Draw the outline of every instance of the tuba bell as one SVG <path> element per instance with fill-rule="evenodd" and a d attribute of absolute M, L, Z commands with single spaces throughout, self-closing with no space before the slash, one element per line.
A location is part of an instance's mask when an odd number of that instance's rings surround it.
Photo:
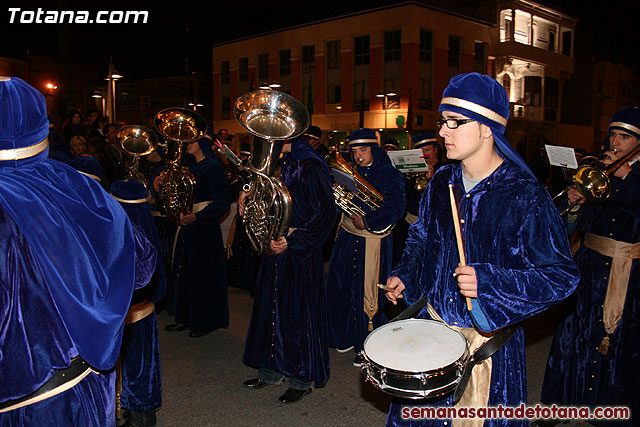
<path fill-rule="evenodd" d="M 278 177 L 274 176 L 285 140 L 292 139 L 302 134 L 308 127 L 310 120 L 307 110 L 297 99 L 285 93 L 273 90 L 256 90 L 248 93 L 238 98 L 234 107 L 234 115 L 239 124 L 253 135 L 249 165 L 250 182 L 242 188 L 249 194 L 245 200 L 243 220 L 247 234 L 256 252 L 271 254 L 270 241 L 286 235 L 292 211 L 292 202 L 288 189 Z"/>
<path fill-rule="evenodd" d="M 124 163 L 126 171 L 124 178 L 136 180 L 142 183 L 148 191 L 149 190 L 147 179 L 139 170 L 139 163 L 140 157 L 150 154 L 156 150 L 158 143 L 158 139 L 156 135 L 152 130 L 142 126 L 125 126 L 118 130 L 115 136 L 117 142 L 120 148 L 128 157 Z"/>
<path fill-rule="evenodd" d="M 190 143 L 198 140 L 203 137 L 207 127 L 205 120 L 198 114 L 191 110 L 180 108 L 168 108 L 157 113 L 155 117 L 155 127 L 167 142 L 167 154 L 165 179 L 159 191 L 159 196 L 165 213 L 168 219 L 175 223 L 179 223 L 180 215 L 190 213 L 193 207 L 193 195 L 196 182 L 192 172 L 183 165 L 186 154 L 186 146 Z"/>
<path fill-rule="evenodd" d="M 363 216 L 367 213 L 361 207 L 356 204 L 354 198 L 358 199 L 372 210 L 375 210 L 382 206 L 384 199 L 382 195 L 352 167 L 344 160 L 335 146 L 329 148 L 329 154 L 325 157 L 325 161 L 330 169 L 339 171 L 352 177 L 356 183 L 357 187 L 357 191 L 351 191 L 342 184 L 334 183 L 333 187 L 335 204 L 339 207 L 348 215 L 353 215 Z M 392 224 L 380 230 L 374 230 L 367 228 L 370 233 L 379 235 L 384 234 L 391 230 L 395 224 Z"/>

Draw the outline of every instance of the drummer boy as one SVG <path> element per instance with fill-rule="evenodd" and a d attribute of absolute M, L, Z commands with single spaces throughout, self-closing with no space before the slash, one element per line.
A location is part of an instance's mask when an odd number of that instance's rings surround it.
<path fill-rule="evenodd" d="M 439 110 L 442 117 L 437 123 L 449 159 L 459 161 L 442 167 L 435 173 L 422 199 L 418 221 L 411 226 L 402 258 L 384 287 L 388 298 L 395 305 L 399 297 L 411 304 L 425 296 L 429 304 L 417 317 L 440 319 L 453 328 L 459 328 L 469 341 L 471 352 L 500 330 L 534 315 L 557 303 L 571 294 L 578 283 L 578 270 L 572 259 L 564 224 L 544 187 L 537 180 L 525 162 L 510 145 L 504 134 L 510 110 L 508 97 L 503 87 L 490 76 L 471 73 L 453 77 L 443 95 Z M 470 382 L 457 405 L 466 407 L 517 406 L 526 401 L 525 349 L 523 332 L 521 328 L 488 360 L 474 368 Z M 393 401 L 389 411 L 387 425 L 408 425 L 401 408 L 409 402 Z M 449 185 L 452 184 L 454 204 L 459 221 L 457 225 L 464 243 L 464 257 L 459 253 L 453 219 Z M 427 402 L 432 406 L 454 406 L 453 397 L 449 396 Z M 443 425 L 443 420 L 423 419 L 419 425 Z M 507 425 L 505 419 L 486 420 L 489 426 Z M 528 420 L 520 420 L 508 425 L 526 425 Z M 465 258 L 468 265 L 459 265 Z M 470 311 L 465 299 L 470 299 Z"/>

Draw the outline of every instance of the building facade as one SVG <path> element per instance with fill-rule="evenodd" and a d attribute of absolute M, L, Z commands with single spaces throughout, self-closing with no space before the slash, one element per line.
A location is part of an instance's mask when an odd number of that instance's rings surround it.
<path fill-rule="evenodd" d="M 274 85 L 302 101 L 312 113 L 312 123 L 325 131 L 330 145 L 339 142 L 360 125 L 381 130 L 384 137 L 395 137 L 406 147 L 409 132 L 435 131 L 441 94 L 453 75 L 475 71 L 493 76 L 505 86 L 511 100 L 512 118 L 507 130 L 508 136 L 529 160 L 543 142 L 557 144 L 564 132 L 560 123 L 563 85 L 574 71 L 573 44 L 576 19 L 528 1 L 497 1 L 495 22 L 487 22 L 416 2 L 409 2 L 347 15 L 220 44 L 213 46 L 213 129 L 225 128 L 234 133 L 244 133 L 233 116 L 233 103 L 240 95 L 263 85 Z"/>

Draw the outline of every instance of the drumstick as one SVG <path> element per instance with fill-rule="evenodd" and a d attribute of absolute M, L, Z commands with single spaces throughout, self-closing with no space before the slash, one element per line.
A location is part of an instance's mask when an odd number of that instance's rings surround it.
<path fill-rule="evenodd" d="M 456 203 L 453 191 L 453 185 L 449 184 L 451 207 L 456 237 L 460 260 L 459 266 L 465 266 L 466 262 L 464 250 L 460 228 L 458 215 Z M 467 308 L 470 312 L 472 309 L 471 301 L 469 297 L 466 297 L 466 302 Z"/>

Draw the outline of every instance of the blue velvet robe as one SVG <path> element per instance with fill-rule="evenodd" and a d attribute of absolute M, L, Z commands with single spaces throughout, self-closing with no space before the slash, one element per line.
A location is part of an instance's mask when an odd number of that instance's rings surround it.
<path fill-rule="evenodd" d="M 41 425 L 114 425 L 115 395 L 113 369 L 119 352 L 124 322 L 133 290 L 147 283 L 151 277 L 156 260 L 155 250 L 128 218 L 118 203 L 100 187 L 96 181 L 55 160 L 44 160 L 46 151 L 35 157 L 21 161 L 14 167 L 0 167 L 0 249 L 5 256 L 0 264 L 0 388 L 0 402 L 16 399 L 31 393 L 48 381 L 56 370 L 68 367 L 73 357 L 80 356 L 95 368 L 104 372 L 98 375 L 92 373 L 70 390 L 35 404 L 0 414 L 0 426 Z"/>
<path fill-rule="evenodd" d="M 122 367 L 122 382 L 121 407 L 131 410 L 138 411 L 161 407 L 162 397 L 160 355 L 156 310 L 149 315 L 137 322 L 125 325 L 120 356 Z M 139 227 L 147 238 L 156 248 L 160 247 L 158 234 L 155 223 L 147 203 L 121 203 L 131 222 Z M 147 300 L 155 303 L 163 297 L 166 289 L 164 264 L 159 254 L 153 276 L 148 285 L 134 292 L 131 305 Z M 120 198 L 129 200 L 144 197 L 144 194 L 126 194 L 127 187 L 120 186 L 118 180 L 111 188 L 113 194 Z"/>
<path fill-rule="evenodd" d="M 351 234 L 340 227 L 332 252 L 327 277 L 327 309 L 329 317 L 329 346 L 340 349 L 354 346 L 356 352 L 360 352 L 364 340 L 368 334 L 368 325 L 369 319 L 364 310 L 364 287 L 365 239 Z M 377 146 L 372 146 L 373 162 L 369 167 L 357 167 L 356 171 L 378 191 L 385 198 L 382 206 L 374 211 L 357 201 L 367 213 L 364 218 L 370 229 L 378 230 L 397 222 L 404 213 L 405 199 L 405 178 L 392 164 L 386 153 Z M 384 283 L 392 267 L 393 232 L 381 240 L 380 283 Z M 373 326 L 377 327 L 388 321 L 384 312 L 387 302 L 383 292 L 378 292 L 378 311 L 373 319 Z"/>
<path fill-rule="evenodd" d="M 243 358 L 245 364 L 255 367 L 264 367 L 305 382 L 314 382 L 316 387 L 324 386 L 329 377 L 330 363 L 327 342 L 327 319 L 324 300 L 324 270 L 321 247 L 329 232 L 335 216 L 335 210 L 329 170 L 324 161 L 303 138 L 292 143 L 292 152 L 284 155 L 282 178 L 291 195 L 293 205 L 290 228 L 297 228 L 287 237 L 288 249 L 277 255 L 263 255 L 255 292 L 255 298 Z"/>
<path fill-rule="evenodd" d="M 414 186 L 414 181 L 408 177 L 405 177 L 405 186 L 406 198 L 405 213 L 395 226 L 394 231 L 393 268 L 397 265 L 403 253 L 410 224 L 405 219 L 407 213 L 417 216 L 421 199 L 424 193 L 424 189 L 421 191 L 416 190 Z M 435 172 L 441 165 L 441 163 L 437 163 L 434 167 Z"/>
<path fill-rule="evenodd" d="M 192 224 L 181 227 L 174 255 L 172 275 L 176 301 L 176 322 L 184 324 L 191 328 L 215 329 L 228 327 L 229 322 L 224 249 L 219 219 L 230 207 L 228 183 L 223 165 L 215 159 L 206 157 L 197 164 L 192 158 L 188 165 L 196 180 L 194 195 L 194 203 L 212 200 L 213 202 L 201 211 L 196 213 L 197 220 Z"/>
<path fill-rule="evenodd" d="M 459 164 L 443 166 L 434 175 L 421 202 L 418 221 L 411 226 L 402 260 L 391 274 L 400 278 L 406 287 L 404 295 L 408 306 L 424 295 L 446 323 L 461 327 L 473 327 L 481 308 L 486 317 L 486 326 L 478 329 L 492 331 L 517 323 L 564 299 L 574 291 L 578 281 L 578 270 L 572 259 L 564 225 L 548 194 L 538 181 L 508 159 L 504 159 L 502 164 L 490 175 L 465 194 Z M 522 328 L 493 356 L 489 406 L 505 405 L 516 406 L 526 400 L 525 346 Z M 472 312 L 468 311 L 463 297 L 452 274 L 459 262 L 448 187 L 450 182 L 454 185 L 467 264 L 475 268 L 478 285 L 478 298 Z M 452 395 L 438 401 L 409 401 L 395 400 L 390 407 L 387 425 L 442 425 L 442 420 L 415 420 L 409 422 L 401 418 L 402 405 L 452 406 Z M 484 426 L 528 425 L 528 421 L 486 420 Z M 429 318 L 425 308 L 417 317 Z"/>
<path fill-rule="evenodd" d="M 637 381 L 640 373 L 640 260 L 633 261 L 622 317 L 615 331 L 610 337 L 610 346 L 606 356 L 596 350 L 606 333 L 603 324 L 603 309 L 612 259 L 582 245 L 574 257 L 580 269 L 580 283 L 573 298 L 567 301 L 551 347 L 543 385 L 541 400 L 548 404 L 590 406 L 627 406 L 631 408 L 632 419 L 625 422 L 616 422 L 615 425 L 637 425 L 640 418 L 640 398 Z M 586 232 L 630 243 L 640 243 L 640 165 L 637 161 L 625 179 L 611 178 L 612 193 L 609 200 L 603 203 L 586 203 L 581 206 L 576 226 Z M 590 423 L 600 425 L 593 419 Z"/>

